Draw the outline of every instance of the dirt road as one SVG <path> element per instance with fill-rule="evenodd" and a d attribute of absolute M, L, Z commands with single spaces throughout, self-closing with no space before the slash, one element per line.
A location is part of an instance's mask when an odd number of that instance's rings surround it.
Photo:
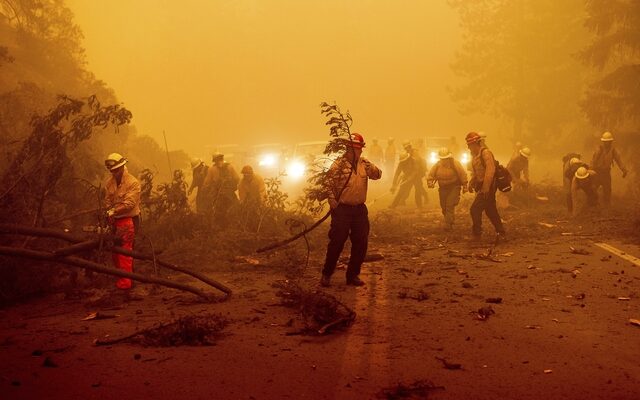
<path fill-rule="evenodd" d="M 205 305 L 192 296 L 167 289 L 151 294 L 146 286 L 136 289 L 143 299 L 98 308 L 86 298 L 72 300 L 60 295 L 41 299 L 0 311 L 0 390 L 3 399 L 157 398 L 217 399 L 373 399 L 384 390 L 421 381 L 430 383 L 429 399 L 637 399 L 640 392 L 640 326 L 631 325 L 629 319 L 640 319 L 640 264 L 628 255 L 640 257 L 638 241 L 619 230 L 612 236 L 611 226 L 625 221 L 623 217 L 601 218 L 582 225 L 558 218 L 556 210 L 535 213 L 521 212 L 504 213 L 511 240 L 494 247 L 489 234 L 480 244 L 465 239 L 469 224 L 462 208 L 456 235 L 443 236 L 439 230 L 437 210 L 372 213 L 372 233 L 369 252 L 382 254 L 385 259 L 364 265 L 362 277 L 367 287 L 345 287 L 342 268 L 333 277 L 333 286 L 325 290 L 358 313 L 353 325 L 343 331 L 324 336 L 289 335 L 296 311 L 279 305 L 272 283 L 283 279 L 283 269 L 270 265 L 268 256 L 255 257 L 259 265 L 199 259 L 202 269 L 234 289 L 234 296 L 226 302 Z M 215 347 L 145 347 L 125 343 L 102 347 L 93 346 L 94 338 L 115 337 L 182 316 L 218 313 L 230 322 Z M 311 261 L 299 284 L 316 290 L 326 240 L 319 234 L 311 252 Z M 118 315 L 111 319 L 82 321 L 92 310 Z"/>

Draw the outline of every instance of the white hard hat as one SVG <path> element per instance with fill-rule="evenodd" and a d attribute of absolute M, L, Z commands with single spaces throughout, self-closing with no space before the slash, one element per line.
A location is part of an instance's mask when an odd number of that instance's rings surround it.
<path fill-rule="evenodd" d="M 203 163 L 203 161 L 199 158 L 195 158 L 191 160 L 191 166 L 192 170 L 195 169 Z"/>
<path fill-rule="evenodd" d="M 588 177 L 589 177 L 589 171 L 584 167 L 579 167 L 575 173 L 575 177 L 579 179 L 584 179 Z"/>
<path fill-rule="evenodd" d="M 531 150 L 527 147 L 523 147 L 520 151 L 519 149 L 519 154 L 526 158 L 529 158 L 531 154 Z"/>
<path fill-rule="evenodd" d="M 570 159 L 569 163 L 570 165 L 574 165 L 583 162 L 579 159 L 580 158 L 574 157 Z"/>
<path fill-rule="evenodd" d="M 522 143 L 518 141 L 518 142 L 515 143 L 515 147 L 517 148 L 521 148 L 522 147 Z"/>
<path fill-rule="evenodd" d="M 614 140 L 613 136 L 610 131 L 609 133 L 608 131 L 603 133 L 600 140 L 604 142 L 612 141 Z"/>
<path fill-rule="evenodd" d="M 444 159 L 451 158 L 453 157 L 451 152 L 450 151 L 447 147 L 443 147 L 439 149 L 438 154 L 439 159 Z"/>
<path fill-rule="evenodd" d="M 480 131 L 482 132 L 478 132 L 478 134 L 483 140 L 486 139 L 487 135 L 484 131 Z"/>
<path fill-rule="evenodd" d="M 110 171 L 112 171 L 118 168 L 123 166 L 127 163 L 127 159 L 122 156 L 121 154 L 117 153 L 112 153 L 107 156 L 107 157 L 104 163 L 105 163 L 105 167 Z"/>

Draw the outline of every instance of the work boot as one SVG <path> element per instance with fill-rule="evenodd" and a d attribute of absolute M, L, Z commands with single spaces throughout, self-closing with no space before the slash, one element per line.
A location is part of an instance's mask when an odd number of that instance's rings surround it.
<path fill-rule="evenodd" d="M 348 285 L 355 286 L 363 286 L 366 284 L 360 278 L 356 276 L 357 277 L 347 278 L 346 284 Z"/>
<path fill-rule="evenodd" d="M 327 287 L 331 286 L 330 280 L 330 276 L 322 275 L 320 283 L 322 287 Z"/>

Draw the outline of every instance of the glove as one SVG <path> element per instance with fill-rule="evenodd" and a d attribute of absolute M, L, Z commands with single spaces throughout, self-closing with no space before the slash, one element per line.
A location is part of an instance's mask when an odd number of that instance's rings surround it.
<path fill-rule="evenodd" d="M 115 214 L 115 210 L 116 209 L 112 208 L 108 210 L 107 209 L 106 214 L 107 218 L 112 219 Z"/>

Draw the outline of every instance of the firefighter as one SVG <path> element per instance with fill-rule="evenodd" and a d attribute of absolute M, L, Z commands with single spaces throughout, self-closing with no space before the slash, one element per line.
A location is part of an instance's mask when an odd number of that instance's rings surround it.
<path fill-rule="evenodd" d="M 224 227 L 227 221 L 227 215 L 230 209 L 238 204 L 238 199 L 235 192 L 240 179 L 237 173 L 231 164 L 224 161 L 224 155 L 220 153 L 215 153 L 212 158 L 213 165 L 209 169 L 203 185 L 207 193 L 207 197 L 211 202 L 208 206 L 212 216 Z"/>
<path fill-rule="evenodd" d="M 245 207 L 257 207 L 262 205 L 266 198 L 266 192 L 264 180 L 260 175 L 254 173 L 253 168 L 249 165 L 245 165 L 241 171 L 242 177 L 238 185 L 238 192 L 240 204 Z"/>
<path fill-rule="evenodd" d="M 425 158 L 421 155 L 419 151 L 412 146 L 410 142 L 405 142 L 403 146 L 407 154 L 413 159 L 414 171 L 410 178 L 411 185 L 414 189 L 414 196 L 417 208 L 422 208 L 423 200 L 427 201 L 427 193 L 423 185 L 423 179 L 427 172 L 427 166 Z"/>
<path fill-rule="evenodd" d="M 195 188 L 196 192 L 196 212 L 200 214 L 206 213 L 207 207 L 207 203 L 205 191 L 204 192 L 203 187 L 204 181 L 207 175 L 208 170 L 208 166 L 200 159 L 196 158 L 191 161 L 192 175 L 193 178 L 190 186 L 188 190 L 188 195 L 190 195 Z"/>
<path fill-rule="evenodd" d="M 529 158 L 531 154 L 531 150 L 527 147 L 521 147 L 508 163 L 506 168 L 510 173 L 513 179 L 514 189 L 518 190 L 527 189 L 529 185 Z"/>
<path fill-rule="evenodd" d="M 407 153 L 400 155 L 400 160 L 394 174 L 393 180 L 390 192 L 394 193 L 398 190 L 389 208 L 395 208 L 400 205 L 404 206 L 413 186 L 413 178 L 416 169 L 414 159 Z"/>
<path fill-rule="evenodd" d="M 581 155 L 577 153 L 569 153 L 565 157 L 570 156 L 570 158 L 564 162 L 563 171 L 563 186 L 565 190 L 566 196 L 567 208 L 569 213 L 572 213 L 573 207 L 571 191 L 571 185 L 576 172 L 580 167 L 585 167 L 588 171 L 589 167 L 588 165 L 580 159 Z"/>
<path fill-rule="evenodd" d="M 472 221 L 472 234 L 475 240 L 480 239 L 482 232 L 482 211 L 485 213 L 493 225 L 495 229 L 499 239 L 505 240 L 505 230 L 498 212 L 496 204 L 496 185 L 495 180 L 496 162 L 492 152 L 483 144 L 481 136 L 475 132 L 471 132 L 467 134 L 465 139 L 472 156 L 472 175 L 468 185 L 470 192 L 476 191 L 476 195 L 470 209 Z"/>
<path fill-rule="evenodd" d="M 372 144 L 368 150 L 368 155 L 370 160 L 376 165 L 381 165 L 383 161 L 384 157 L 384 153 L 382 147 L 378 144 L 378 140 L 373 138 L 372 142 Z"/>
<path fill-rule="evenodd" d="M 135 234 L 139 226 L 141 185 L 138 180 L 130 174 L 125 166 L 128 160 L 118 153 L 110 153 L 105 160 L 105 166 L 111 174 L 105 184 L 105 203 L 107 219 L 111 224 L 121 247 L 127 250 L 133 250 Z M 133 272 L 133 257 L 112 253 L 112 259 L 115 267 L 127 272 Z M 119 278 L 116 283 L 117 288 L 125 290 L 132 288 L 132 281 L 128 278 Z"/>
<path fill-rule="evenodd" d="M 455 208 L 459 203 L 461 190 L 466 193 L 468 182 L 467 175 L 465 170 L 461 163 L 453 158 L 452 152 L 447 148 L 441 148 L 438 153 L 439 160 L 431 169 L 428 175 L 427 181 L 430 188 L 434 187 L 436 182 L 438 183 L 440 204 L 444 218 L 444 229 L 447 231 L 452 231 L 455 217 Z"/>
<path fill-rule="evenodd" d="M 386 172 L 387 170 L 390 177 L 395 169 L 397 153 L 394 138 L 390 137 L 387 141 L 387 146 L 384 153 L 385 166 Z"/>
<path fill-rule="evenodd" d="M 363 286 L 364 282 L 359 277 L 361 267 L 367 251 L 369 230 L 368 210 L 365 204 L 369 179 L 376 180 L 381 178 L 382 172 L 376 165 L 361 157 L 362 150 L 365 145 L 363 136 L 354 132 L 346 145 L 346 151 L 343 156 L 334 161 L 328 172 L 331 184 L 328 201 L 331 208 L 331 224 L 329 232 L 329 241 L 324 266 L 322 271 L 321 286 L 330 286 L 330 279 L 334 271 L 341 252 L 348 237 L 351 241 L 351 252 L 346 273 L 346 284 L 354 286 Z"/>
<path fill-rule="evenodd" d="M 585 210 L 592 210 L 596 208 L 598 204 L 597 188 L 598 182 L 597 172 L 590 170 L 583 166 L 581 166 L 576 171 L 572 180 L 571 189 L 572 212 L 572 216 L 576 217 L 579 213 L 578 204 L 578 194 L 581 190 L 586 196 L 586 205 Z"/>
<path fill-rule="evenodd" d="M 603 204 L 608 207 L 610 205 L 611 191 L 611 169 L 615 161 L 622 172 L 622 176 L 624 179 L 627 175 L 628 171 L 624 165 L 617 150 L 613 145 L 614 138 L 610 132 L 604 132 L 601 137 L 601 143 L 594 154 L 590 166 L 597 173 L 596 186 L 596 192 L 602 186 Z"/>

